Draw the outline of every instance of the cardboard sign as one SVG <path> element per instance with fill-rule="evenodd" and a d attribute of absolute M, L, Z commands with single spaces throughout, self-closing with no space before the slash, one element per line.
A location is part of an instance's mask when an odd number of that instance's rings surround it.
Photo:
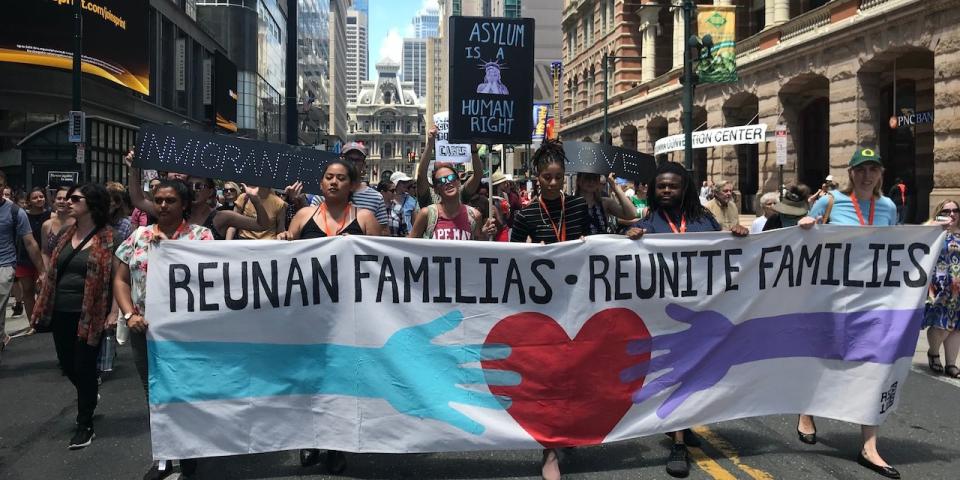
<path fill-rule="evenodd" d="M 449 78 L 450 142 L 496 144 L 528 144 L 533 129 L 531 113 L 533 106 L 534 20 L 530 18 L 506 18 L 453 16 L 450 25 L 450 73 Z"/>
<path fill-rule="evenodd" d="M 657 167 L 655 157 L 651 155 L 613 146 L 587 142 L 571 141 L 565 141 L 563 145 L 566 158 L 566 172 L 592 173 L 606 175 L 613 171 L 618 177 L 645 183 L 652 181 Z"/>
<path fill-rule="evenodd" d="M 449 116 L 448 112 L 440 112 L 435 114 L 433 120 L 438 129 L 438 133 L 435 148 L 435 159 L 440 162 L 455 163 L 464 163 L 470 161 L 471 157 L 471 149 L 469 144 L 452 144 L 448 142 L 449 124 Z"/>
<path fill-rule="evenodd" d="M 241 139 L 230 136 L 196 132 L 168 126 L 144 125 L 138 133 L 134 166 L 141 168 L 184 173 L 195 176 L 237 181 L 259 186 L 281 189 L 298 181 L 303 182 L 305 192 L 319 193 L 321 176 L 326 164 L 337 158 L 335 154 L 283 144 Z"/>

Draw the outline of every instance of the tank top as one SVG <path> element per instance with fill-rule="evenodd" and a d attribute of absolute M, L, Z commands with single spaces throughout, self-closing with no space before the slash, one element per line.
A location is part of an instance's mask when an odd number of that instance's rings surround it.
<path fill-rule="evenodd" d="M 201 226 L 208 228 L 212 233 L 214 240 L 224 240 L 225 236 L 220 233 L 217 229 L 214 224 L 214 219 L 217 214 L 220 210 L 214 209 L 208 215 Z"/>
<path fill-rule="evenodd" d="M 300 239 L 310 239 L 323 238 L 328 237 L 323 230 L 315 221 L 316 214 L 320 208 L 319 205 L 301 230 Z M 356 217 L 357 213 L 357 207 L 351 205 L 350 214 L 353 218 L 351 222 L 340 231 L 338 235 L 348 234 L 353 235 L 365 235 Z"/>
<path fill-rule="evenodd" d="M 438 208 L 438 217 L 432 238 L 439 240 L 472 240 L 473 233 L 466 205 L 461 204 L 456 216 L 453 218 L 447 218 L 442 208 Z"/>

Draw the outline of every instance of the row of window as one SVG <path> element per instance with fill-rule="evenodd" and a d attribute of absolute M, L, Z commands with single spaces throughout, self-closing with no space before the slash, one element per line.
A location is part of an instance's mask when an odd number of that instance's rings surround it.
<path fill-rule="evenodd" d="M 614 28 L 615 15 L 614 0 L 599 0 L 595 9 L 587 13 L 580 22 L 576 22 L 563 33 L 567 39 L 566 59 L 571 59 L 578 53 L 587 48 L 595 42 L 596 38 L 597 27 L 599 27 L 600 34 L 604 35 Z M 600 21 L 597 26 L 596 15 L 597 11 L 600 15 Z M 582 31 L 582 37 L 577 34 Z"/>

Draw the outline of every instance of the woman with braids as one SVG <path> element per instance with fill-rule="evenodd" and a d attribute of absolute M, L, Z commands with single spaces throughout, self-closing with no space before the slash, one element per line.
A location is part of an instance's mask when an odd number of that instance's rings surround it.
<path fill-rule="evenodd" d="M 672 162 L 665 162 L 657 169 L 652 188 L 648 188 L 648 213 L 627 232 L 627 236 L 632 239 L 639 239 L 646 233 L 682 234 L 690 232 L 706 232 L 721 231 L 721 226 L 702 204 L 691 174 L 680 164 Z M 675 440 L 665 468 L 669 475 L 682 478 L 689 475 L 690 463 L 687 445 L 698 447 L 701 442 L 690 429 L 667 433 Z M 737 224 L 730 229 L 734 236 L 747 236 L 750 232 L 746 227 Z"/>
<path fill-rule="evenodd" d="M 510 242 L 529 242 L 547 244 L 579 239 L 589 233 L 586 203 L 582 197 L 564 195 L 563 190 L 565 179 L 565 158 L 562 142 L 547 140 L 534 154 L 532 160 L 540 190 L 540 195 L 525 207 L 517 211 L 510 237 Z M 542 468 L 542 479 L 547 480 L 559 480 L 561 476 L 559 464 L 559 449 L 543 449 Z"/>

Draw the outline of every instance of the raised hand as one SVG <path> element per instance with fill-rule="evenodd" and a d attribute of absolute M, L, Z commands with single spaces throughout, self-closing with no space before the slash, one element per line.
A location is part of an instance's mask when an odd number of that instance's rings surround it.
<path fill-rule="evenodd" d="M 666 306 L 666 314 L 676 321 L 691 325 L 685 330 L 631 343 L 628 347 L 628 355 L 641 356 L 667 350 L 660 354 L 622 371 L 620 375 L 623 382 L 629 382 L 645 376 L 650 377 L 661 372 L 665 372 L 660 376 L 646 382 L 633 396 L 634 403 L 642 403 L 668 389 L 677 387 L 656 411 L 659 418 L 666 418 L 694 393 L 710 388 L 722 379 L 737 359 L 725 354 L 725 349 L 719 348 L 737 326 L 721 314 L 713 311 L 697 312 L 675 304 Z"/>
<path fill-rule="evenodd" d="M 467 367 L 463 364 L 503 359 L 510 355 L 510 347 L 505 345 L 440 345 L 433 343 L 433 339 L 456 328 L 464 320 L 461 312 L 453 311 L 427 323 L 399 330 L 389 338 L 382 348 L 370 350 L 363 355 L 357 370 L 360 374 L 361 396 L 383 398 L 399 412 L 416 417 L 438 420 L 478 436 L 484 432 L 484 426 L 451 407 L 453 403 L 496 409 L 507 409 L 512 404 L 509 398 L 493 395 L 482 390 L 464 388 L 468 385 L 519 385 L 521 376 L 514 372 Z"/>
<path fill-rule="evenodd" d="M 135 151 L 132 147 L 128 152 L 123 158 L 123 160 L 127 167 L 130 168 L 132 167 L 133 159 L 134 159 Z"/>
<path fill-rule="evenodd" d="M 243 183 L 242 187 L 245 193 L 249 197 L 257 197 L 259 193 L 260 187 L 256 186 L 251 186 Z M 286 187 L 289 188 L 291 187 Z"/>

